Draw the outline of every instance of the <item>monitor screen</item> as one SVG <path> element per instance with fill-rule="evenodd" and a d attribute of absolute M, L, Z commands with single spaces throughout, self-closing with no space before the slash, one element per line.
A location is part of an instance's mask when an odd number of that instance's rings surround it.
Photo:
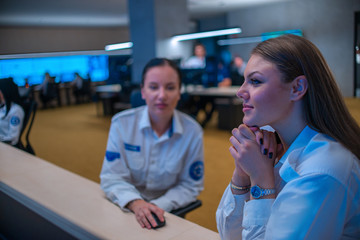
<path fill-rule="evenodd" d="M 48 57 L 33 58 L 9 59 L 0 60 L 0 78 L 12 77 L 17 85 L 21 86 L 25 86 L 25 79 L 28 80 L 29 85 L 35 85 L 39 84 L 43 81 L 45 73 L 47 72 L 54 77 L 56 82 L 69 82 L 74 80 L 76 71 L 81 76 L 86 79 L 90 77 L 92 81 L 104 81 L 108 79 L 109 74 L 108 59 L 108 55 L 79 55 L 77 56 L 70 56 Z"/>

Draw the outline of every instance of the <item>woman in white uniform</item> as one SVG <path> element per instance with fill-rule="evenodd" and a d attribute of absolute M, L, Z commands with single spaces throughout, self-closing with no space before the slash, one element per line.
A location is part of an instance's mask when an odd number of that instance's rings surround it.
<path fill-rule="evenodd" d="M 181 83 L 180 72 L 177 66 L 170 60 L 161 58 L 154 58 L 146 65 L 143 71 L 141 89 L 142 98 L 146 101 L 146 105 L 136 108 L 120 112 L 113 117 L 110 129 L 105 157 L 101 173 L 101 186 L 108 198 L 119 206 L 125 211 L 130 211 L 134 212 L 137 220 L 141 227 L 149 229 L 157 225 L 151 213 L 155 213 L 162 222 L 164 218 L 164 211 L 170 211 L 185 206 L 194 201 L 203 188 L 203 132 L 201 127 L 194 119 L 175 109 L 180 97 L 180 89 Z"/>
<path fill-rule="evenodd" d="M 296 35 L 286 35 L 260 43 L 253 51 L 245 71 L 245 81 L 238 91 L 237 96 L 243 100 L 244 123 L 232 131 L 230 152 L 235 160 L 235 169 L 230 183 L 224 193 L 216 213 L 217 226 L 222 239 L 360 239 L 360 130 L 358 125 L 348 112 L 334 78 L 321 53 L 310 41 Z M 265 131 L 261 133 L 255 126 L 269 125 L 278 133 L 281 143 L 277 145 L 274 135 Z"/>
<path fill-rule="evenodd" d="M 20 103 L 20 97 L 18 92 L 18 88 L 11 78 L 5 79 L 0 79 L 0 141 L 13 145 L 16 145 L 19 141 L 20 136 L 24 118 L 24 112 L 23 108 L 19 105 Z"/>

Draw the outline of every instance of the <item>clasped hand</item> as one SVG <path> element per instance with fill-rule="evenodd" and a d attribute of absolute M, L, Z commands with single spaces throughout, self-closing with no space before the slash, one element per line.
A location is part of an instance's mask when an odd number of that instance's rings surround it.
<path fill-rule="evenodd" d="M 274 162 L 279 151 L 281 151 L 281 146 L 277 145 L 275 134 L 255 127 L 249 127 L 242 123 L 239 127 L 232 130 L 233 137 L 231 135 L 230 141 L 232 145 L 229 150 L 235 161 L 235 169 L 232 180 L 234 184 L 239 186 L 254 185 L 258 185 L 264 188 L 274 188 L 274 175 L 273 170 Z"/>

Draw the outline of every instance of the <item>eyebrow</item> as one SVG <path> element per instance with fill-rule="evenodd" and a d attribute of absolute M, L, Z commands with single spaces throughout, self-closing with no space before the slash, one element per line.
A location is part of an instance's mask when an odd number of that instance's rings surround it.
<path fill-rule="evenodd" d="M 257 71 L 253 71 L 255 72 L 251 72 L 248 76 L 247 74 L 247 78 L 249 78 L 256 74 L 257 73 L 261 75 L 262 75 L 262 73 Z"/>

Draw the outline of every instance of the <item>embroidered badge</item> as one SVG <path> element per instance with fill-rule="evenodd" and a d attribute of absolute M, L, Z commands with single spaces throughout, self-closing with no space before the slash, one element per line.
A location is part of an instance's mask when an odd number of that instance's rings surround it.
<path fill-rule="evenodd" d="M 120 154 L 121 153 L 117 152 L 106 151 L 106 154 L 105 154 L 107 161 L 111 162 L 118 158 L 120 158 Z"/>
<path fill-rule="evenodd" d="M 125 143 L 124 144 L 125 149 L 131 151 L 140 152 L 140 146 L 133 145 Z"/>
<path fill-rule="evenodd" d="M 13 116 L 10 121 L 11 125 L 16 126 L 20 124 L 20 118 L 16 116 Z"/>
<path fill-rule="evenodd" d="M 199 161 L 195 162 L 191 165 L 189 172 L 191 178 L 195 180 L 200 180 L 202 177 L 204 173 L 204 167 L 203 162 Z"/>

